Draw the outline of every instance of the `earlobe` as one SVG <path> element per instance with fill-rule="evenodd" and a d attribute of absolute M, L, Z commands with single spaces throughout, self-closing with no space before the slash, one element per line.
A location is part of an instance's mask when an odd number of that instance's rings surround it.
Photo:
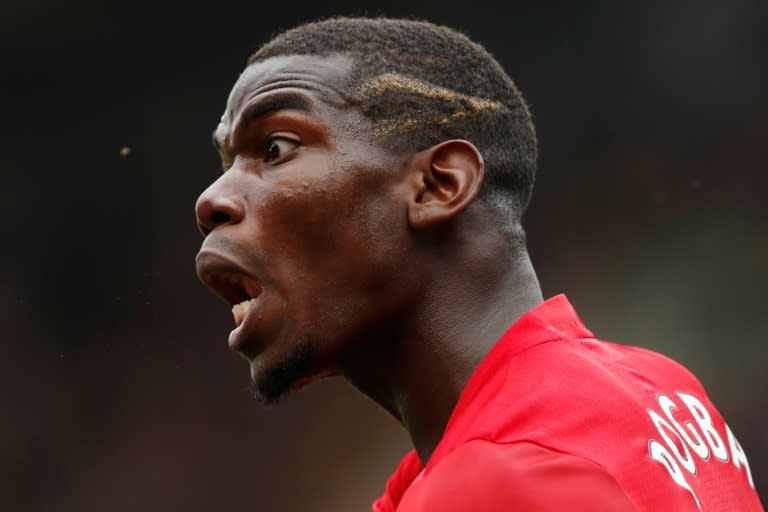
<path fill-rule="evenodd" d="M 484 167 L 482 156 L 473 144 L 465 140 L 450 140 L 428 148 L 417 155 L 415 162 L 417 172 L 414 176 L 414 184 L 412 196 L 408 206 L 408 220 L 413 229 L 426 229 L 450 220 L 460 214 L 474 201 L 478 194 L 483 181 Z"/>

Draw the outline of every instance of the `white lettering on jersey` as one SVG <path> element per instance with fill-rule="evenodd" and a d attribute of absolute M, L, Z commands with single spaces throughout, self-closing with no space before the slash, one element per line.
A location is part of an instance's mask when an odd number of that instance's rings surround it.
<path fill-rule="evenodd" d="M 679 463 L 691 474 L 695 474 L 696 470 L 695 464 L 686 443 L 681 438 L 670 424 L 653 410 L 647 410 L 650 416 L 659 433 L 666 443 L 668 447 L 674 454 Z M 678 440 L 684 454 L 680 450 L 677 443 L 674 442 L 668 434 L 668 432 L 672 434 Z M 659 400 L 661 405 L 661 397 L 669 399 L 662 394 Z"/>
<path fill-rule="evenodd" d="M 647 411 L 651 420 L 663 442 L 653 439 L 649 440 L 648 448 L 651 459 L 661 464 L 671 476 L 674 482 L 692 495 L 698 507 L 701 511 L 701 504 L 686 477 L 683 468 L 692 475 L 696 473 L 696 463 L 691 453 L 691 449 L 702 461 L 709 462 L 710 451 L 716 460 L 723 463 L 729 462 L 729 456 L 738 471 L 743 465 L 750 486 L 754 489 L 751 473 L 745 453 L 728 426 L 724 425 L 728 442 L 727 448 L 722 436 L 715 427 L 710 413 L 701 401 L 691 394 L 678 392 L 677 396 L 685 405 L 693 421 L 678 421 L 672 413 L 679 410 L 676 403 L 666 395 L 658 395 L 657 400 L 664 417 L 651 409 Z"/>
<path fill-rule="evenodd" d="M 749 465 L 745 454 L 740 444 L 736 439 L 729 427 L 726 424 L 726 433 L 728 440 L 732 459 L 735 467 L 739 469 L 742 464 L 744 465 L 750 486 L 754 489 L 753 481 Z"/>
<path fill-rule="evenodd" d="M 709 458 L 709 450 L 699 434 L 693 427 L 691 423 L 687 421 L 687 426 L 690 430 L 691 435 L 695 436 L 695 441 L 691 439 L 686 431 L 674 418 L 672 412 L 676 407 L 673 401 L 664 395 L 659 395 L 658 400 L 660 405 L 667 418 L 685 442 L 700 458 L 705 459 Z"/>
<path fill-rule="evenodd" d="M 699 510 L 701 510 L 701 506 L 698 498 L 688 483 L 682 470 L 670 453 L 662 444 L 655 440 L 650 440 L 649 445 L 649 452 L 652 460 L 659 462 L 665 467 L 676 484 L 688 491 L 693 497 Z"/>
<path fill-rule="evenodd" d="M 677 395 L 685 404 L 704 435 L 714 456 L 721 461 L 728 462 L 728 454 L 725 444 L 717 431 L 714 427 L 710 414 L 702 403 L 694 396 L 686 393 L 678 392 Z M 693 431 L 692 423 L 686 422 L 687 426 Z"/>

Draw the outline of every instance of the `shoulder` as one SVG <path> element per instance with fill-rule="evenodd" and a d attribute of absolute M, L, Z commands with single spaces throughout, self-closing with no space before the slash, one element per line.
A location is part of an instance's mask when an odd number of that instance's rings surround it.
<path fill-rule="evenodd" d="M 481 440 L 476 440 L 459 447 L 438 464 L 427 477 L 412 486 L 403 498 L 397 512 L 412 512 L 432 510 L 490 512 L 516 510 L 562 510 L 600 512 L 635 511 L 635 507 L 613 477 L 598 465 L 584 459 L 526 442 L 499 444 Z"/>

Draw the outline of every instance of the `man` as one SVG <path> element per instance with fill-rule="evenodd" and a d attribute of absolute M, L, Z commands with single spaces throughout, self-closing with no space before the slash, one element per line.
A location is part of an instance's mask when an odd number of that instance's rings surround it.
<path fill-rule="evenodd" d="M 224 164 L 223 175 L 200 196 L 195 210 L 204 239 L 197 261 L 198 276 L 232 305 L 236 324 L 228 344 L 249 360 L 255 395 L 268 403 L 323 376 L 341 375 L 391 413 L 408 431 L 416 449 L 405 457 L 373 509 L 380 512 L 553 510 L 602 511 L 761 510 L 745 454 L 696 379 L 678 364 L 650 351 L 597 341 L 562 295 L 544 301 L 526 247 L 520 220 L 530 198 L 537 160 L 536 139 L 528 108 L 510 78 L 483 48 L 451 29 L 414 21 L 340 18 L 304 25 L 279 35 L 254 54 L 235 85 L 214 136 Z"/>

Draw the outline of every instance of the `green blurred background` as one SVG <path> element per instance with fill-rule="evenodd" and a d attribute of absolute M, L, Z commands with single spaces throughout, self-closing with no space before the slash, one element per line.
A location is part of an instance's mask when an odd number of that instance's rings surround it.
<path fill-rule="evenodd" d="M 530 101 L 541 142 L 540 175 L 526 222 L 531 252 L 547 297 L 564 291 L 598 337 L 652 348 L 678 359 L 698 375 L 746 450 L 759 492 L 768 495 L 768 354 L 765 331 L 768 300 L 768 65 L 768 3 L 763 1 L 509 2 L 495 6 L 481 2 L 219 2 L 196 7 L 192 3 L 13 0 L 0 7 L 0 49 L 3 61 L 0 211 L 5 219 L 0 266 L 0 441 L 0 509 L 17 511 L 254 510 L 265 511 L 366 510 L 410 442 L 394 420 L 340 380 L 328 380 L 292 396 L 274 409 L 262 409 L 249 397 L 247 364 L 226 348 L 232 321 L 227 307 L 197 283 L 193 260 L 201 239 L 194 225 L 194 199 L 216 177 L 219 163 L 209 140 L 230 88 L 251 52 L 278 30 L 331 14 L 387 15 L 422 18 L 460 28 L 494 53 Z"/>

